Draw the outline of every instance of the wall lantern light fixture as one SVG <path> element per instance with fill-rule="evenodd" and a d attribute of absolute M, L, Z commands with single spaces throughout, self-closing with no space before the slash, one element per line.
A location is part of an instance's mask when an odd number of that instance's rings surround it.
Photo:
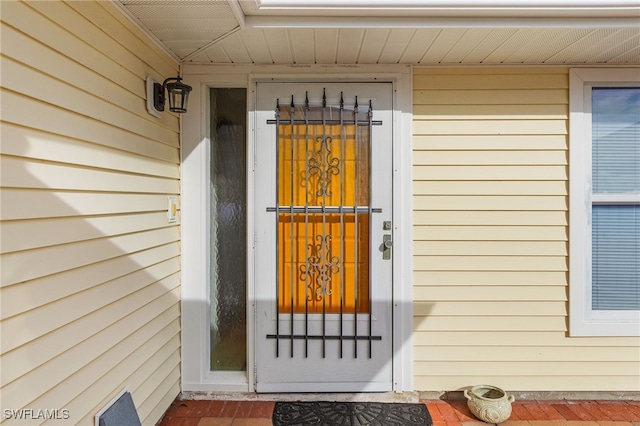
<path fill-rule="evenodd" d="M 147 95 L 149 112 L 157 115 L 165 109 L 165 102 L 168 98 L 170 111 L 179 113 L 183 113 L 187 112 L 187 106 L 189 94 L 193 87 L 182 83 L 182 77 L 178 76 L 174 78 L 166 78 L 162 84 L 155 81 L 150 77 L 147 80 Z M 165 90 L 167 94 L 165 97 Z"/>

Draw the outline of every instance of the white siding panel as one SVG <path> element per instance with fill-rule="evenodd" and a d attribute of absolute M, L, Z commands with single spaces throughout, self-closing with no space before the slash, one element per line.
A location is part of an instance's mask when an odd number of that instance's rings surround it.
<path fill-rule="evenodd" d="M 441 63 L 442 58 L 455 47 L 459 41 L 465 34 L 468 30 L 461 28 L 453 28 L 448 31 L 441 31 L 429 47 L 424 56 L 419 63 Z"/>
<path fill-rule="evenodd" d="M 410 42 L 406 47 L 401 58 L 401 63 L 419 63 L 424 58 L 427 51 L 434 42 L 435 40 L 442 31 L 441 29 L 429 28 L 422 28 L 417 29 Z"/>
<path fill-rule="evenodd" d="M 596 50 L 596 54 L 592 57 L 594 62 L 600 62 L 609 55 L 609 57 L 613 57 L 615 59 L 610 63 L 618 63 L 622 64 L 629 63 L 633 63 L 633 57 L 637 55 L 640 50 L 640 34 L 639 34 L 630 28 L 628 29 L 622 29 L 611 37 L 611 39 L 615 40 L 614 47 L 609 48 L 607 42 L 611 43 L 608 39 L 605 43 L 604 49 L 600 43 L 593 44 L 590 46 L 590 50 Z M 587 53 L 579 55 L 580 58 L 587 57 Z M 625 48 L 630 48 L 629 50 L 625 50 Z"/>
<path fill-rule="evenodd" d="M 362 45 L 357 58 L 357 63 L 378 63 L 381 54 L 391 32 L 387 29 L 370 29 L 372 28 L 366 30 L 362 41 Z"/>
<path fill-rule="evenodd" d="M 505 41 L 503 42 L 485 58 L 485 63 L 513 63 L 513 61 L 507 60 L 520 49 L 523 44 L 538 43 L 536 44 L 541 45 L 542 41 L 538 39 L 538 35 L 539 31 L 537 29 L 529 28 L 520 28 Z"/>
<path fill-rule="evenodd" d="M 579 29 L 574 31 L 565 29 L 547 29 L 535 41 L 531 40 L 536 44 L 540 44 L 545 46 L 552 51 L 559 52 L 550 56 L 550 51 L 545 49 L 538 49 L 532 53 L 524 54 L 522 52 L 510 56 L 509 63 L 515 61 L 519 63 L 537 63 L 558 64 L 565 63 L 566 54 L 562 51 L 568 48 L 558 51 L 558 47 L 567 46 L 576 47 L 585 42 L 594 31 L 597 32 L 603 31 L 610 34 L 615 29 Z"/>
<path fill-rule="evenodd" d="M 313 64 L 315 59 L 313 50 L 308 48 L 307 44 L 307 40 L 312 40 L 314 35 L 314 30 L 305 28 L 297 31 L 295 36 L 290 33 L 289 36 L 290 44 L 292 47 L 294 64 Z"/>
<path fill-rule="evenodd" d="M 244 45 L 249 53 L 251 57 L 252 62 L 258 64 L 271 64 L 271 56 L 265 39 L 262 33 L 257 34 L 249 32 L 245 33 L 241 33 L 239 36 L 242 40 Z"/>
<path fill-rule="evenodd" d="M 224 46 L 224 52 L 229 58 L 232 63 L 251 63 L 252 59 L 249 55 L 250 54 L 243 44 L 242 39 L 238 33 L 235 33 L 226 39 L 233 40 L 233 43 L 230 43 Z"/>
<path fill-rule="evenodd" d="M 365 32 L 365 29 L 349 28 L 338 30 L 339 36 L 337 50 L 337 63 L 342 64 L 353 64 L 357 63 L 358 58 Z"/>
<path fill-rule="evenodd" d="M 285 29 L 274 31 L 262 31 L 261 35 L 265 38 L 269 52 L 276 63 L 291 63 L 293 62 L 288 33 Z"/>
<path fill-rule="evenodd" d="M 196 55 L 193 60 L 206 63 L 207 62 L 224 64 L 222 63 L 231 63 L 231 60 L 227 54 L 223 46 L 219 45 L 215 45 L 208 49 L 207 51 L 200 55 Z M 176 52 L 179 54 L 185 56 L 191 52 L 185 49 L 183 52 Z"/>
<path fill-rule="evenodd" d="M 495 28 L 487 35 L 482 39 L 482 43 L 478 43 L 473 50 L 468 53 L 462 63 L 485 63 L 485 60 L 497 46 L 501 44 L 502 40 L 507 39 L 517 31 L 517 29 L 511 28 Z M 474 29 L 474 31 L 478 31 L 480 29 Z"/>
<path fill-rule="evenodd" d="M 467 29 L 457 42 L 443 57 L 441 61 L 443 63 L 464 63 L 467 56 L 473 52 L 478 44 L 482 44 L 482 41 L 494 30 L 486 28 L 476 28 L 472 29 Z"/>
<path fill-rule="evenodd" d="M 314 29 L 314 46 L 316 63 L 329 64 L 336 63 L 338 40 L 338 32 L 333 29 Z"/>
<path fill-rule="evenodd" d="M 389 64 L 390 63 L 400 63 L 401 59 L 417 30 L 415 29 L 396 29 L 391 31 L 387 40 L 386 45 L 379 58 L 379 63 Z"/>
<path fill-rule="evenodd" d="M 637 391 L 640 380 L 637 338 L 570 338 L 567 334 L 568 308 L 568 143 L 568 70 L 560 68 L 414 68 L 413 176 L 414 204 L 414 383 L 416 390 L 444 391 L 485 382 L 513 390 L 540 391 Z M 514 57 L 510 40 L 486 56 L 489 60 L 524 61 L 541 59 Z M 551 42 L 556 33 L 551 31 L 530 43 Z M 513 31 L 512 41 L 528 36 L 528 30 Z M 457 59 L 465 53 L 452 45 L 449 56 Z M 576 43 L 588 43 L 588 34 Z"/>
<path fill-rule="evenodd" d="M 0 364 L 2 369 L 0 390 L 3 408 L 67 408 L 73 423 L 92 424 L 94 415 L 121 390 L 129 386 L 144 424 L 155 424 L 179 392 L 180 223 L 166 223 L 167 195 L 180 196 L 179 116 L 165 111 L 159 119 L 146 113 L 146 76 L 160 80 L 178 74 L 178 65 L 109 2 L 51 2 L 2 2 L 2 35 L 3 41 L 1 93 L 3 98 L 1 121 L 2 205 L 0 209 L 2 284 L 0 288 L 1 328 Z"/>

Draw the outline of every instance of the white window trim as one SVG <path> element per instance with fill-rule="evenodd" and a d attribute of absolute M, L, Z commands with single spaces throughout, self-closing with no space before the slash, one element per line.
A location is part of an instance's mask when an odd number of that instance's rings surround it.
<path fill-rule="evenodd" d="M 570 336 L 640 336 L 640 311 L 604 311 L 591 309 L 591 207 L 594 200 L 591 195 L 592 182 L 591 177 L 591 87 L 640 85 L 640 68 L 581 68 L 570 70 L 570 236 Z"/>

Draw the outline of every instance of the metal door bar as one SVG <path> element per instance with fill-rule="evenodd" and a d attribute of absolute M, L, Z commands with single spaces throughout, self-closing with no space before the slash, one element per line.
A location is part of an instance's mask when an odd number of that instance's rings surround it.
<path fill-rule="evenodd" d="M 280 176 L 278 168 L 276 166 L 276 177 L 275 200 L 275 239 L 276 247 L 280 247 L 279 234 L 279 221 L 280 215 L 279 202 Z M 275 113 L 276 127 L 278 129 L 276 132 L 276 145 L 275 149 L 276 163 L 279 163 L 279 153 L 280 147 L 279 126 L 280 110 L 279 99 L 277 101 Z M 279 304 L 280 297 L 279 295 L 280 269 L 277 265 L 276 270 L 276 318 L 280 317 Z M 280 323 L 279 319 L 276 322 L 276 357 L 279 357 L 279 347 Z"/>
<path fill-rule="evenodd" d="M 270 119 L 272 120 L 267 120 L 267 124 L 302 124 L 307 125 L 311 124 L 334 125 L 346 125 L 350 124 L 355 125 L 360 125 L 364 127 L 370 125 L 366 122 L 356 120 L 324 119 L 326 120 L 318 119 L 296 119 L 282 120 Z M 371 121 L 371 125 L 382 125 L 382 121 L 378 120 L 374 120 L 376 121 Z"/>
<path fill-rule="evenodd" d="M 304 325 L 305 331 L 305 358 L 308 358 L 309 330 L 308 331 L 309 323 L 309 275 L 305 273 L 305 321 Z M 305 159 L 308 158 L 309 152 L 309 107 L 308 92 L 305 92 L 304 120 L 305 122 Z M 309 239 L 309 213 L 308 209 L 309 203 L 309 192 L 305 191 L 305 241 L 305 247 L 308 243 Z M 308 189 L 309 186 L 309 174 L 305 172 L 305 184 Z M 305 265 L 307 272 L 309 269 L 309 258 L 307 257 L 305 261 Z M 291 215 L 296 212 L 292 207 Z M 295 117 L 292 113 L 291 118 Z M 291 341 L 293 342 L 293 337 Z"/>
<path fill-rule="evenodd" d="M 342 258 L 346 258 L 346 253 L 344 237 L 344 233 L 345 229 L 344 224 L 344 212 L 342 208 L 344 204 L 345 172 L 345 162 L 341 161 L 340 186 L 340 226 L 341 242 L 340 249 Z M 340 269 L 340 283 L 339 330 L 340 338 L 339 355 L 341 359 L 343 356 L 343 331 L 344 333 L 343 326 L 344 325 L 343 318 L 344 296 L 345 290 L 345 276 L 344 267 Z M 340 108 L 339 112 L 340 124 L 340 136 L 341 152 L 344 156 L 345 150 L 346 140 L 344 122 L 344 107 L 343 92 L 340 93 Z M 354 199 L 354 204 L 357 204 L 358 199 Z M 354 214 L 358 209 L 354 208 Z"/>
<path fill-rule="evenodd" d="M 359 271 L 359 244 L 356 243 L 354 249 L 354 280 L 355 284 L 354 293 L 354 358 L 358 358 L 358 313 Z M 355 135 L 356 147 L 354 153 L 354 160 L 355 168 L 354 172 L 355 176 L 354 182 L 355 188 L 354 192 L 355 202 L 358 203 L 358 183 L 359 179 L 358 174 L 358 154 L 359 148 L 358 143 L 358 100 L 356 95 L 355 99 L 354 110 L 354 117 Z M 357 242 L 357 235 L 359 228 L 358 223 L 359 215 L 356 214 L 354 218 L 356 238 L 355 239 Z"/>
<path fill-rule="evenodd" d="M 290 242 L 290 259 L 292 267 L 290 273 L 290 321 L 290 334 L 294 335 L 294 288 L 295 290 L 294 281 L 294 271 L 293 267 L 294 261 L 294 255 L 295 241 L 293 238 L 289 238 Z M 294 176 L 295 142 L 295 125 L 292 121 L 290 124 L 291 128 L 291 157 L 292 161 L 291 168 L 291 181 L 290 200 L 293 201 L 294 197 Z M 291 235 L 293 235 L 295 226 L 295 218 L 293 214 L 290 214 Z M 295 111 L 295 107 L 293 95 L 291 96 L 290 111 L 292 117 Z M 294 344 L 293 340 L 290 340 L 290 357 L 294 358 Z"/>
<path fill-rule="evenodd" d="M 371 144 L 369 144 L 369 152 L 368 150 L 369 158 L 368 164 L 369 170 L 369 185 L 370 203 L 371 201 L 371 196 L 373 193 L 373 179 L 371 179 L 372 173 L 372 155 Z M 369 291 L 369 312 L 370 314 L 368 318 L 368 331 L 369 337 L 372 333 L 372 302 L 371 291 Z M 368 114 L 369 126 L 370 132 L 373 124 L 372 117 L 373 114 L 372 109 L 372 103 L 370 99 Z M 368 349 L 368 358 L 371 359 L 372 357 L 372 342 L 373 341 L 369 340 Z M 369 235 L 371 239 L 373 224 L 371 220 L 369 220 Z M 369 265 L 369 276 L 371 280 L 372 274 L 372 263 L 370 258 Z M 371 142 L 371 133 L 369 133 L 369 139 Z"/>
<path fill-rule="evenodd" d="M 354 146 L 354 201 L 358 201 L 359 189 L 359 176 L 358 158 L 360 149 L 358 130 L 365 127 L 369 130 L 367 144 L 369 183 L 369 203 L 373 192 L 371 176 L 372 170 L 371 145 L 372 129 L 373 125 L 381 125 L 383 121 L 374 121 L 371 100 L 365 119 L 358 119 L 358 98 L 356 96 L 353 111 L 353 120 L 346 120 L 342 92 L 340 98 L 339 119 L 327 119 L 325 114 L 332 109 L 326 107 L 326 94 L 323 89 L 321 119 L 309 119 L 308 92 L 305 96 L 305 102 L 302 119 L 295 118 L 296 113 L 293 94 L 291 98 L 289 119 L 282 119 L 280 102 L 276 101 L 275 119 L 266 122 L 276 125 L 276 176 L 275 207 L 268 207 L 266 212 L 275 212 L 276 238 L 276 246 L 279 253 L 280 241 L 280 214 L 290 214 L 290 259 L 291 265 L 289 290 L 291 307 L 289 313 L 290 329 L 289 334 L 281 334 L 280 319 L 280 281 L 285 271 L 280 272 L 280 260 L 276 269 L 276 334 L 267 334 L 267 339 L 276 339 L 276 358 L 280 355 L 279 346 L 280 340 L 290 340 L 289 356 L 294 357 L 294 340 L 305 340 L 304 356 L 308 358 L 308 340 L 322 340 L 322 357 L 326 358 L 326 340 L 339 340 L 339 357 L 343 358 L 343 341 L 354 341 L 354 358 L 358 358 L 358 341 L 368 341 L 368 357 L 372 358 L 372 340 L 382 340 L 382 336 L 373 336 L 372 320 L 373 310 L 370 282 L 373 270 L 368 270 L 368 322 L 366 335 L 358 330 L 359 284 L 359 264 L 358 221 L 360 214 L 382 213 L 382 209 L 369 206 L 344 206 L 345 174 L 344 158 L 334 160 L 339 163 L 340 183 L 340 206 L 327 206 L 328 182 L 323 182 L 317 195 L 322 196 L 322 206 L 309 206 L 309 191 L 305 191 L 305 206 L 290 206 L 280 205 L 280 126 L 291 125 L 291 168 L 290 175 L 291 183 L 290 200 L 294 202 L 295 194 L 294 184 L 295 180 L 296 139 L 295 125 L 305 125 L 305 185 L 309 188 L 309 177 L 312 168 L 309 153 L 309 125 L 322 125 L 322 135 L 314 140 L 321 143 L 319 155 L 324 146 L 330 154 L 329 144 L 332 138 L 327 135 L 327 125 L 340 125 L 341 156 L 345 155 L 346 126 L 351 125 L 355 127 Z M 330 276 L 320 283 L 320 288 L 314 288 L 315 292 L 322 291 L 321 334 L 309 334 L 309 325 L 310 267 L 318 267 L 319 262 L 328 262 L 321 268 L 334 267 L 334 257 L 340 266 L 339 331 L 338 335 L 327 335 L 326 328 L 327 317 L 326 306 L 326 296 L 332 294 L 333 289 L 329 287 Z M 296 275 L 294 271 L 295 231 L 295 215 L 304 213 L 306 257 L 304 279 L 305 293 L 304 334 L 294 334 Z M 345 272 L 345 214 L 354 214 L 354 306 L 353 335 L 345 335 L 343 327 L 344 318 Z M 327 233 L 327 214 L 340 214 L 340 236 L 341 240 L 339 257 L 326 254 L 326 260 L 313 255 L 314 263 L 311 262 L 309 239 L 309 215 L 322 214 L 322 234 L 315 237 L 320 240 L 319 250 L 326 250 L 331 238 Z M 373 221 L 369 220 L 369 239 L 372 234 Z M 328 155 L 326 167 L 337 168 L 334 163 L 329 164 Z M 371 258 L 369 258 L 369 268 L 371 268 Z M 324 177 L 330 183 L 330 178 Z"/>
<path fill-rule="evenodd" d="M 373 208 L 366 206 L 312 206 L 285 206 L 281 205 L 276 207 L 266 207 L 266 212 L 295 213 L 307 213 L 311 214 L 334 213 L 356 213 L 360 214 L 375 213 L 382 213 L 382 208 Z"/>
<path fill-rule="evenodd" d="M 310 340 L 367 340 L 371 341 L 375 340 L 378 341 L 382 340 L 382 336 L 362 335 L 343 335 L 345 334 L 337 335 L 328 335 L 324 334 L 320 335 L 311 335 L 306 333 L 301 335 L 297 334 L 292 336 L 293 335 L 279 334 L 267 334 L 266 338 L 273 339 Z"/>

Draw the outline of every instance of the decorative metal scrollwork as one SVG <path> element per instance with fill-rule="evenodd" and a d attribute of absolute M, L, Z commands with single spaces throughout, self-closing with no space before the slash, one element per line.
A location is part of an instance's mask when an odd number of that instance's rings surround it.
<path fill-rule="evenodd" d="M 307 300 L 319 302 L 323 299 L 324 295 L 332 295 L 333 291 L 331 285 L 333 275 L 340 273 L 340 256 L 332 256 L 331 243 L 332 239 L 331 235 L 316 235 L 317 244 L 308 244 L 309 255 L 306 264 L 300 266 L 301 275 L 301 279 L 305 281 L 309 290 Z"/>
<path fill-rule="evenodd" d="M 327 342 L 339 341 L 338 354 L 342 359 L 344 346 L 351 341 L 354 358 L 358 358 L 359 341 L 368 341 L 368 357 L 372 358 L 372 342 L 382 340 L 382 336 L 373 334 L 371 290 L 368 274 L 368 256 L 360 256 L 359 250 L 367 250 L 370 244 L 366 221 L 358 222 L 372 213 L 381 213 L 381 208 L 371 208 L 369 196 L 371 185 L 369 178 L 372 147 L 372 125 L 382 125 L 382 121 L 374 120 L 371 100 L 367 111 L 359 105 L 359 98 L 355 97 L 353 107 L 347 108 L 341 91 L 339 105 L 329 106 L 324 88 L 321 105 L 310 105 L 308 93 L 305 93 L 304 103 L 296 106 L 293 94 L 288 108 L 277 99 L 274 117 L 266 122 L 276 126 L 275 156 L 276 164 L 275 206 L 267 207 L 267 212 L 275 212 L 276 244 L 278 264 L 275 275 L 275 333 L 267 333 L 266 338 L 275 340 L 275 356 L 280 357 L 280 341 L 288 340 L 289 356 L 294 357 L 295 341 L 304 341 L 304 356 L 308 357 L 310 342 L 320 340 L 321 356 L 325 359 Z M 326 328 L 328 319 L 339 321 L 339 329 Z M 322 324 L 321 332 L 310 325 L 318 321 Z M 358 326 L 366 319 L 369 327 Z M 332 249 L 340 255 L 334 256 Z M 361 236 L 360 229 L 366 230 Z"/>
<path fill-rule="evenodd" d="M 308 176 L 317 176 L 317 189 L 315 196 L 331 196 L 332 192 L 330 188 L 331 184 L 331 177 L 340 174 L 340 159 L 332 155 L 332 151 L 331 147 L 332 139 L 330 136 L 320 136 L 315 139 L 315 146 L 319 145 L 318 149 L 310 152 L 307 164 Z"/>

